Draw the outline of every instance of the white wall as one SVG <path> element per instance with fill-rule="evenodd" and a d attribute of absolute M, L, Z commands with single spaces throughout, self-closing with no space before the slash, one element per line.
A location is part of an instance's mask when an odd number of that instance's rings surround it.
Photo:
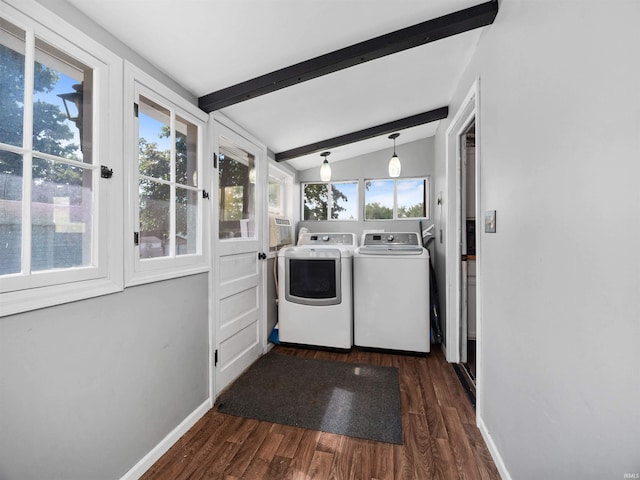
<path fill-rule="evenodd" d="M 197 98 L 193 93 L 188 91 L 166 74 L 159 70 L 136 52 L 131 47 L 126 45 L 112 35 L 102 27 L 64 0 L 34 0 L 48 9 L 100 43 L 114 53 L 124 59 L 129 61 L 167 86 L 187 100 L 197 105 Z M 127 14 L 123 10 L 122 15 Z"/>
<path fill-rule="evenodd" d="M 360 219 L 356 221 L 300 221 L 297 228 L 306 227 L 313 232 L 333 232 L 338 231 L 356 233 L 359 237 L 364 229 L 383 229 L 387 231 L 402 231 L 419 232 L 419 222 L 415 220 L 377 221 L 363 221 L 364 189 L 364 179 L 388 178 L 388 163 L 393 153 L 393 147 L 374 152 L 343 161 L 331 163 L 332 173 L 331 181 L 359 181 L 359 210 Z M 402 167 L 401 177 L 417 177 L 432 176 L 435 172 L 434 137 L 396 146 L 396 152 L 401 161 Z M 320 181 L 319 167 L 299 172 L 297 180 L 301 183 L 308 182 Z M 424 229 L 433 223 L 433 217 L 436 212 L 434 202 L 433 185 L 431 185 L 430 193 L 431 211 L 431 219 L 422 222 Z"/>
<path fill-rule="evenodd" d="M 640 336 L 640 263 L 634 257 L 640 235 L 639 145 L 640 135 L 640 63 L 638 59 L 640 3 L 635 1 L 504 0 L 495 23 L 485 33 L 449 108 L 454 115 L 475 78 L 480 77 L 481 210 L 497 210 L 497 234 L 482 234 L 481 325 L 482 356 L 478 372 L 479 388 L 478 417 L 484 424 L 512 479 L 568 478 L 601 479 L 640 473 L 640 371 L 638 367 Z M 439 161 L 443 160 L 445 121 L 437 135 Z M 446 190 L 443 161 L 438 163 L 437 188 Z"/>

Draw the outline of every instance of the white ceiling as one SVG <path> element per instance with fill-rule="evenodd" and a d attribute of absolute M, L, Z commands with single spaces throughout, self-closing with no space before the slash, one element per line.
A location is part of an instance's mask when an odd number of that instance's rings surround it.
<path fill-rule="evenodd" d="M 483 0 L 66 0 L 198 97 L 320 55 L 449 13 L 482 3 Z M 276 153 L 392 121 L 448 105 L 456 85 L 479 39 L 481 28 L 334 73 L 222 109 L 223 113 L 241 125 Z M 333 162 L 392 146 L 392 141 L 384 136 L 333 149 L 329 159 Z M 401 131 L 397 145 L 434 135 L 437 122 Z M 322 159 L 318 153 L 288 161 L 293 168 L 304 169 L 321 165 Z"/>

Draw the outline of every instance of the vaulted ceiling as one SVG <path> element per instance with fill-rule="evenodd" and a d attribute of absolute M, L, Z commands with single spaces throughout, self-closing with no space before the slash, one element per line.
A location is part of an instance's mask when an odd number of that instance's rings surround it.
<path fill-rule="evenodd" d="M 323 55 L 459 11 L 489 2 L 479 0 L 138 0 L 66 0 L 200 99 L 203 108 L 208 109 L 205 101 L 212 92 L 222 93 L 230 87 Z M 276 153 L 284 152 L 349 134 L 446 107 L 485 27 L 480 27 L 342 69 L 222 108 L 221 112 L 243 126 Z M 331 149 L 331 162 L 390 147 L 389 135 L 373 130 L 373 137 Z M 438 121 L 400 129 L 397 145 L 434 135 Z M 287 161 L 295 168 L 304 169 L 321 165 L 322 157 L 311 148 L 310 153 Z"/>

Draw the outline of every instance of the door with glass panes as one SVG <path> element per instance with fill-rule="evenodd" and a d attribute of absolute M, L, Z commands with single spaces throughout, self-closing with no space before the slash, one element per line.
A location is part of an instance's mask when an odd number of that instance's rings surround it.
<path fill-rule="evenodd" d="M 264 148 L 249 141 L 218 121 L 214 121 L 215 152 L 217 159 L 217 175 L 214 174 L 218 194 L 215 218 L 216 230 L 214 237 L 213 269 L 215 341 L 214 365 L 215 369 L 215 395 L 240 374 L 264 352 L 263 341 L 263 286 L 262 282 L 265 256 L 262 251 L 262 215 L 258 212 L 262 202 L 258 201 L 263 193 L 262 185 L 265 174 L 266 153 Z"/>

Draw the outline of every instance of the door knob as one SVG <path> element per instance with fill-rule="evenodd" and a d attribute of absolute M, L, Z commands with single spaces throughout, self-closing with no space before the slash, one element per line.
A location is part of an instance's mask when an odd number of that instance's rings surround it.
<path fill-rule="evenodd" d="M 263 252 L 258 252 L 258 259 L 263 260 L 267 258 L 267 254 Z"/>

